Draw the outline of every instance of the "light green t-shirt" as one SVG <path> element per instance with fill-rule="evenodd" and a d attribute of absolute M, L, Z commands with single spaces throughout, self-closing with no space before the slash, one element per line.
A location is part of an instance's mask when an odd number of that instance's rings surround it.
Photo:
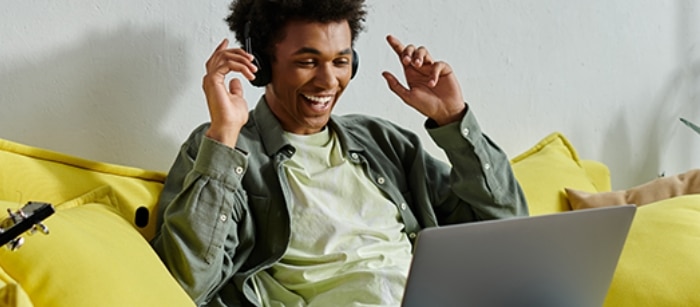
<path fill-rule="evenodd" d="M 257 275 L 256 282 L 265 306 L 398 306 L 402 297 L 411 258 L 411 245 L 403 229 L 398 210 L 366 176 L 361 166 L 344 159 L 337 136 L 326 128 L 320 133 L 312 135 L 285 135 L 297 149 L 296 154 L 285 165 L 286 174 L 293 192 L 293 201 L 291 205 L 291 220 L 292 236 L 290 244 L 282 260 L 271 268 Z"/>

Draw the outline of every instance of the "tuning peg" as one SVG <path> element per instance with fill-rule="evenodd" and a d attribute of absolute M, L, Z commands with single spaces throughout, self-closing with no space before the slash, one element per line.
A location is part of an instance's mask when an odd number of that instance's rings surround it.
<path fill-rule="evenodd" d="M 15 213 L 11 209 L 7 209 L 8 217 L 0 222 L 0 246 L 6 246 L 13 251 L 24 245 L 24 239 L 19 236 L 24 232 L 31 234 L 35 232 L 41 232 L 45 234 L 49 234 L 49 228 L 41 222 L 56 211 L 50 203 L 34 202 L 29 202 Z"/>
<path fill-rule="evenodd" d="M 8 246 L 8 248 L 12 251 L 14 251 L 20 248 L 24 243 L 24 238 L 20 237 L 19 237 L 9 241 Z"/>
<path fill-rule="evenodd" d="M 17 216 L 9 207 L 7 210 L 8 217 L 3 221 L 3 224 L 9 224 L 10 226 L 14 224 L 16 221 Z"/>
<path fill-rule="evenodd" d="M 32 232 L 40 231 L 45 234 L 49 234 L 49 228 L 45 225 L 42 223 L 36 223 L 33 227 Z"/>
<path fill-rule="evenodd" d="M 27 218 L 27 214 L 20 209 L 15 212 L 8 208 L 7 210 L 8 214 L 8 219 L 14 224 L 16 224 Z"/>

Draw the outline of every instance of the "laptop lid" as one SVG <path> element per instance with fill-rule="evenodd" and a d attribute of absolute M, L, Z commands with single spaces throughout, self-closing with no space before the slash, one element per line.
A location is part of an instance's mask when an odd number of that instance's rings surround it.
<path fill-rule="evenodd" d="M 636 210 L 634 205 L 627 205 L 575 211 L 547 215 L 470 223 L 424 229 L 418 236 L 405 290 L 402 306 L 408 307 L 419 306 L 543 306 L 602 306 Z"/>

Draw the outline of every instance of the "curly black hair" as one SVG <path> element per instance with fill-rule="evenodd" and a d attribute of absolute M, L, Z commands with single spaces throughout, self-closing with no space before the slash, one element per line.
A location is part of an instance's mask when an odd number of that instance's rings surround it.
<path fill-rule="evenodd" d="M 364 28 L 363 24 L 365 20 L 366 12 L 364 0 L 234 0 L 230 6 L 231 14 L 225 18 L 230 30 L 234 32 L 236 38 L 241 45 L 245 44 L 245 31 L 246 23 L 250 22 L 250 30 L 249 34 L 251 41 L 252 49 L 267 55 L 273 54 L 271 49 L 273 45 L 283 39 L 281 29 L 291 20 L 315 21 L 324 23 L 348 20 L 353 44 L 358 35 Z"/>

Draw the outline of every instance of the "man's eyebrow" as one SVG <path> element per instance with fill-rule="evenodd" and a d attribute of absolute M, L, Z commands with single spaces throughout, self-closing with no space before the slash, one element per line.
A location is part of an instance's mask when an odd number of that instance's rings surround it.
<path fill-rule="evenodd" d="M 309 47 L 303 47 L 293 53 L 293 55 L 308 54 L 321 55 L 321 51 L 317 49 Z M 350 47 L 339 52 L 338 55 L 345 55 L 352 54 L 352 50 Z"/>

